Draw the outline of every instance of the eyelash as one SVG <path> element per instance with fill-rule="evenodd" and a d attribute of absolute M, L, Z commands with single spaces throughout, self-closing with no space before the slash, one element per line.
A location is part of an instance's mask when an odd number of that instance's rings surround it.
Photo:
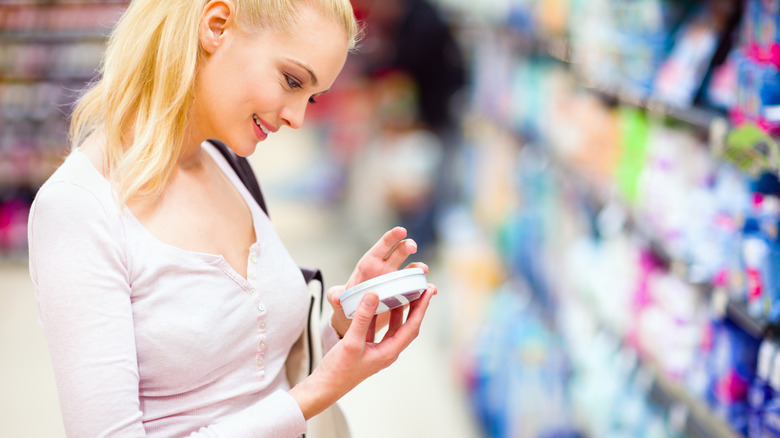
<path fill-rule="evenodd" d="M 302 89 L 302 85 L 296 80 L 292 77 L 288 75 L 285 75 L 285 77 L 289 87 L 292 89 Z M 315 97 L 310 97 L 308 101 L 309 101 L 309 103 L 315 104 L 318 102 L 313 98 Z"/>

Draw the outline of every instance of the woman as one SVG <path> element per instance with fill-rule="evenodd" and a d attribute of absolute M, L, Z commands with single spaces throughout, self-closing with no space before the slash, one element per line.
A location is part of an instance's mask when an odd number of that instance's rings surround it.
<path fill-rule="evenodd" d="M 294 437 L 307 431 L 305 421 L 328 407 L 366 378 L 389 365 L 416 336 L 435 286 L 412 305 L 405 322 L 401 310 L 390 312 L 388 332 L 381 342 L 374 342 L 377 295 L 366 295 L 354 320 L 346 319 L 337 298 L 344 288 L 397 268 L 417 247 L 399 227 L 388 232 L 359 262 L 346 285 L 330 289 L 328 298 L 335 311 L 323 334 L 326 354 L 312 375 L 290 389 L 283 367 L 291 346 L 305 328 L 308 292 L 298 269 L 279 241 L 269 221 L 207 138 L 220 138 L 242 157 L 281 126 L 300 127 L 307 106 L 332 85 L 355 41 L 358 29 L 348 0 L 169 0 L 133 0 L 111 35 L 100 79 L 81 99 L 74 112 L 71 132 L 75 150 L 40 190 L 30 214 L 30 268 L 42 325 L 49 343 L 66 431 L 69 436 L 151 436 Z"/>

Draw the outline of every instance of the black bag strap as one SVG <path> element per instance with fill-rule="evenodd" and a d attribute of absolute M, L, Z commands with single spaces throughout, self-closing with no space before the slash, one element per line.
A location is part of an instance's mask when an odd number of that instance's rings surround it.
<path fill-rule="evenodd" d="M 306 283 L 309 284 L 314 280 L 319 281 L 321 290 L 321 294 L 319 302 L 319 311 L 321 315 L 323 311 L 324 285 L 323 276 L 321 270 L 317 269 L 318 268 L 299 267 L 304 277 Z"/>
<path fill-rule="evenodd" d="M 230 150 L 226 144 L 216 139 L 209 140 L 223 156 L 264 212 L 268 215 L 266 203 L 254 171 L 246 158 L 238 156 Z M 300 267 L 302 273 L 307 284 L 314 280 L 319 281 L 321 290 L 320 303 L 320 315 L 323 311 L 324 285 L 323 276 L 320 270 L 315 268 Z"/>
<path fill-rule="evenodd" d="M 213 144 L 216 148 L 223 156 L 235 172 L 264 212 L 270 217 L 263 194 L 258 181 L 251 166 L 246 158 L 238 156 L 229 149 L 225 143 L 215 139 L 209 139 L 208 141 Z"/>

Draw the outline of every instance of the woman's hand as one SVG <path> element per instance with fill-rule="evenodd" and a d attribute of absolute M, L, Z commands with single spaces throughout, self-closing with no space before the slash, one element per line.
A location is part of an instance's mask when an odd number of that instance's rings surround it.
<path fill-rule="evenodd" d="M 339 297 L 347 289 L 360 283 L 384 274 L 398 270 L 403 262 L 412 254 L 417 252 L 417 244 L 411 239 L 406 239 L 407 231 L 401 227 L 396 227 L 389 231 L 367 252 L 359 260 L 346 285 L 330 287 L 327 293 L 327 298 L 334 311 L 330 321 L 340 338 L 344 337 L 352 321 L 345 316 Z M 421 268 L 427 275 L 428 267 L 425 263 L 410 263 L 406 268 Z M 377 327 L 383 327 L 386 322 L 377 324 L 374 319 L 370 332 L 374 333 Z"/>
<path fill-rule="evenodd" d="M 431 285 L 420 298 L 409 305 L 409 313 L 404 323 L 404 308 L 397 308 L 390 311 L 388 329 L 382 340 L 377 343 L 366 339 L 373 339 L 374 316 L 379 303 L 377 295 L 373 293 L 366 294 L 357 309 L 352 323 L 342 340 L 335 345 L 324 357 L 322 361 L 312 374 L 289 391 L 298 403 L 304 416 L 308 420 L 334 403 L 365 379 L 395 362 L 399 355 L 418 335 L 423 318 L 431 298 L 436 292 L 435 286 Z"/>

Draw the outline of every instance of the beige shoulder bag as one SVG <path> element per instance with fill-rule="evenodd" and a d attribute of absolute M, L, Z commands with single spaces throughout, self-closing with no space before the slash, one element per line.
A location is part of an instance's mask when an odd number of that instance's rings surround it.
<path fill-rule="evenodd" d="M 286 363 L 287 378 L 291 386 L 293 386 L 308 376 L 318 366 L 323 354 L 323 347 L 321 335 L 321 320 L 323 311 L 324 293 L 324 285 L 321 272 L 314 269 L 300 268 L 309 287 L 310 300 L 309 315 L 307 324 L 301 336 L 292 347 Z M 338 405 L 334 404 L 323 412 L 310 419 L 307 423 L 307 433 L 303 436 L 307 438 L 349 438 L 350 434 L 346 418 Z M 319 282 L 319 286 L 312 284 L 315 279 Z"/>

